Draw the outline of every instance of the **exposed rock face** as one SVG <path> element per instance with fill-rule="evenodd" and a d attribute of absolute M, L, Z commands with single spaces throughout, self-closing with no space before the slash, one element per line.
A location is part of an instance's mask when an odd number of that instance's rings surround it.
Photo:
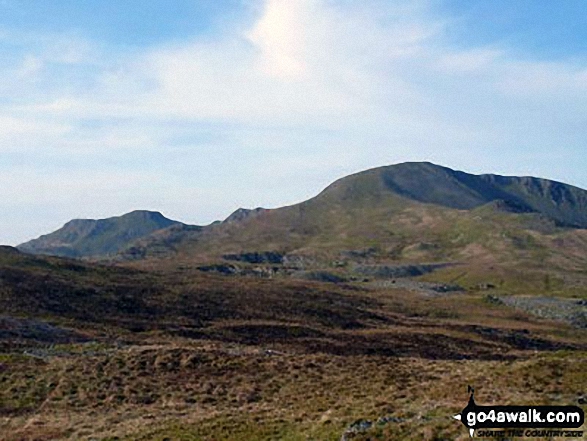
<path fill-rule="evenodd" d="M 499 298 L 502 303 L 515 308 L 523 310 L 533 315 L 548 319 L 566 322 L 578 328 L 587 328 L 587 300 L 582 300 L 548 297 L 520 296 L 504 296 Z"/>
<path fill-rule="evenodd" d="M 391 416 L 386 416 L 378 418 L 376 421 L 374 421 L 364 419 L 360 419 L 354 422 L 347 427 L 341 436 L 340 441 L 349 441 L 353 439 L 357 436 L 361 434 L 365 434 L 375 428 L 381 428 L 389 424 L 394 424 L 401 423 L 405 421 L 405 419 Z"/>
<path fill-rule="evenodd" d="M 89 219 L 75 219 L 65 224 L 61 229 L 25 243 L 18 246 L 20 250 L 28 253 L 52 255 L 67 257 L 100 257 L 113 255 L 129 247 L 133 242 L 154 232 L 181 223 L 166 218 L 161 213 L 148 211 L 134 211 L 123 216 L 97 220 Z"/>
<path fill-rule="evenodd" d="M 545 234 L 552 234 L 559 227 L 579 229 L 587 228 L 587 191 L 566 184 L 533 177 L 500 176 L 491 174 L 475 175 L 428 163 L 414 162 L 376 168 L 348 176 L 334 182 L 315 197 L 295 205 L 272 209 L 238 209 L 223 221 L 202 227 L 187 228 L 154 212 L 138 211 L 120 217 L 100 220 L 73 220 L 58 231 L 21 245 L 20 249 L 29 253 L 94 258 L 119 254 L 119 260 L 179 257 L 197 260 L 201 256 L 219 258 L 255 264 L 283 264 L 292 265 L 297 256 L 317 256 L 335 252 L 344 260 L 367 263 L 374 259 L 414 262 L 436 262 L 455 260 L 483 245 L 488 237 L 500 243 L 494 247 L 516 253 L 534 239 L 524 232 L 528 229 Z M 311 269 L 309 263 L 300 261 L 296 266 L 300 269 Z M 536 247 L 547 247 L 545 240 L 534 241 Z M 499 233 L 506 229 L 513 230 L 509 237 Z M 276 249 L 288 257 L 279 257 Z M 355 248 L 346 255 L 340 253 Z"/>
<path fill-rule="evenodd" d="M 236 254 L 229 254 L 223 255 L 223 258 L 227 260 L 238 261 L 249 263 L 258 264 L 266 263 L 273 264 L 279 264 L 283 263 L 284 259 L 283 255 L 277 252 L 266 251 L 264 252 L 252 252 Z"/>
<path fill-rule="evenodd" d="M 413 277 L 420 276 L 450 265 L 448 264 L 441 263 L 439 264 L 405 265 L 358 265 L 354 268 L 354 272 L 364 276 L 390 279 L 388 278 Z"/>
<path fill-rule="evenodd" d="M 475 175 L 424 162 L 411 162 L 372 169 L 340 179 L 327 188 L 323 193 L 336 192 L 348 199 L 371 197 L 375 199 L 386 193 L 394 193 L 411 200 L 452 208 L 469 210 L 490 203 L 495 203 L 497 209 L 518 213 L 535 212 L 540 213 L 562 225 L 587 228 L 587 191 L 567 184 L 534 177 L 503 176 L 491 174 Z"/>
<path fill-rule="evenodd" d="M 251 209 L 239 208 L 226 218 L 224 222 L 230 223 L 231 222 L 238 222 L 265 211 L 265 208 L 257 207 L 259 208 Z"/>

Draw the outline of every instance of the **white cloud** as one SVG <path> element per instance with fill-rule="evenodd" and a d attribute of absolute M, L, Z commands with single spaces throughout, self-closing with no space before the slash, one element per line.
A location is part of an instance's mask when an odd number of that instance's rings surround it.
<path fill-rule="evenodd" d="M 480 72 L 494 64 L 500 62 L 499 58 L 503 57 L 503 51 L 494 49 L 484 48 L 477 48 L 477 49 L 455 52 L 449 52 L 439 57 L 438 67 L 443 70 L 448 74 L 469 74 L 475 72 Z"/>
<path fill-rule="evenodd" d="M 546 101 L 555 97 L 566 99 L 587 99 L 587 66 L 576 66 L 571 63 L 567 64 L 559 62 L 512 61 L 507 64 L 508 72 L 497 79 L 497 83 L 504 94 L 513 94 L 520 97 L 536 98 Z"/>
<path fill-rule="evenodd" d="M 571 180 L 582 179 L 580 151 L 587 135 L 587 68 L 576 61 L 547 62 L 521 59 L 506 47 L 454 47 L 444 36 L 458 22 L 431 15 L 426 1 L 405 3 L 376 0 L 365 2 L 336 2 L 324 0 L 266 0 L 257 20 L 246 30 L 237 29 L 216 37 L 151 48 L 142 53 L 109 52 L 87 41 L 52 37 L 29 49 L 0 74 L 0 93 L 6 104 L 0 104 L 0 152 L 23 152 L 37 172 L 27 175 L 26 199 L 20 200 L 20 207 L 40 201 L 53 191 L 61 193 L 61 203 L 81 211 L 84 192 L 96 192 L 102 199 L 95 207 L 110 214 L 108 206 L 138 208 L 141 204 L 166 207 L 192 221 L 224 217 L 238 205 L 256 199 L 250 205 L 277 205 L 310 196 L 333 178 L 371 166 L 406 160 L 430 160 L 472 171 L 518 172 L 525 160 L 541 166 L 523 166 L 547 177 L 562 177 L 550 174 L 553 155 L 566 161 L 569 170 L 575 170 Z M 70 173 L 62 173 L 45 163 L 58 163 L 60 158 L 76 160 Z M 213 143 L 206 140 L 207 131 L 215 134 Z M 180 137 L 181 152 L 172 150 Z M 76 174 L 81 163 L 88 170 Z"/>
<path fill-rule="evenodd" d="M 260 68 L 269 75 L 287 79 L 302 79 L 307 73 L 306 55 L 307 22 L 316 12 L 316 1 L 304 1 L 268 0 L 266 4 L 264 13 L 247 36 L 258 49 L 260 56 Z"/>
<path fill-rule="evenodd" d="M 424 2 L 406 7 L 380 1 L 374 5 L 338 4 L 317 0 L 267 0 L 260 16 L 250 29 L 241 34 L 228 34 L 216 40 L 159 48 L 144 54 L 102 65 L 88 74 L 88 82 L 59 94 L 59 87 L 43 101 L 17 107 L 29 118 L 53 118 L 71 124 L 82 118 L 219 121 L 232 125 L 258 127 L 297 127 L 302 130 L 319 128 L 340 131 L 358 131 L 366 135 L 373 131 L 392 138 L 428 137 L 432 142 L 442 136 L 449 143 L 476 142 L 496 127 L 486 125 L 490 119 L 474 120 L 469 113 L 479 104 L 476 100 L 491 96 L 491 102 L 518 107 L 520 116 L 527 119 L 524 98 L 548 105 L 546 96 L 563 92 L 572 100 L 585 90 L 586 71 L 569 65 L 519 61 L 507 58 L 507 51 L 497 48 L 453 49 L 443 39 L 444 28 L 452 23 L 427 16 Z M 87 43 L 73 41 L 63 50 L 65 62 L 89 62 L 92 51 Z M 42 61 L 31 57 L 22 68 L 38 75 Z M 114 129 L 113 135 L 105 145 L 115 147 L 118 129 Z M 466 122 L 460 125 L 454 115 L 467 116 Z M 501 132 L 511 132 L 514 128 L 505 126 Z M 49 50 L 44 59 L 54 58 Z M 85 127 L 89 136 L 95 133 Z M 519 101 L 510 101 L 514 95 Z"/>
<path fill-rule="evenodd" d="M 43 62 L 39 57 L 31 55 L 27 55 L 23 60 L 20 66 L 15 70 L 14 75 L 17 79 L 21 80 L 29 78 L 38 76 L 43 66 Z"/>
<path fill-rule="evenodd" d="M 24 118 L 0 114 L 0 152 L 14 149 L 29 148 L 31 140 L 36 143 L 42 140 L 46 142 L 50 139 L 58 138 L 64 136 L 71 130 L 71 126 L 61 122 L 46 121 L 41 119 L 36 119 L 32 117 Z"/>

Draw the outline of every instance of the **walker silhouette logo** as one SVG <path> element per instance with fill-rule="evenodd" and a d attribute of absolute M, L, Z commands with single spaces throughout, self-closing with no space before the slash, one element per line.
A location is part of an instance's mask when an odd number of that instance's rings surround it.
<path fill-rule="evenodd" d="M 580 431 L 558 430 L 536 430 L 540 429 L 573 429 L 580 428 L 584 423 L 584 411 L 577 406 L 480 406 L 475 403 L 474 394 L 474 389 L 469 386 L 468 391 L 470 395 L 468 405 L 458 414 L 453 417 L 459 420 L 468 428 L 472 438 L 476 429 L 503 429 L 499 431 L 479 431 L 477 435 L 497 437 L 504 436 L 553 437 L 557 436 L 570 437 L 582 437 L 584 433 Z M 535 429 L 533 430 L 519 430 L 521 429 Z"/>

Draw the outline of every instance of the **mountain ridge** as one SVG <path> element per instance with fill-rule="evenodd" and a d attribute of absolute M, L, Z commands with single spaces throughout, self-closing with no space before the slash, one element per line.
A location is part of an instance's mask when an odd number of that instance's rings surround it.
<path fill-rule="evenodd" d="M 148 235 L 156 231 L 181 223 L 167 218 L 158 212 L 145 210 L 136 210 L 122 215 L 104 219 L 74 219 L 69 221 L 56 231 L 16 246 L 19 250 L 27 253 L 53 255 L 73 258 L 107 256 L 118 253 L 135 240 Z"/>
<path fill-rule="evenodd" d="M 578 187 L 552 180 L 528 176 L 510 176 L 494 174 L 483 174 L 477 175 L 455 170 L 428 162 L 407 162 L 399 164 L 373 168 L 341 178 L 324 189 L 321 194 L 334 190 L 337 185 L 345 184 L 352 180 L 370 177 L 379 178 L 389 190 L 408 199 L 458 209 L 472 209 L 497 200 L 502 200 L 525 208 L 529 211 L 540 212 L 547 215 L 565 226 L 587 228 L 587 191 Z M 547 206 L 550 201 L 556 208 L 567 203 L 578 205 L 582 212 L 579 216 L 565 218 L 564 214 L 557 212 L 553 206 Z"/>
<path fill-rule="evenodd" d="M 399 259 L 415 258 L 412 250 L 421 248 L 417 244 L 426 241 L 438 244 L 419 256 L 434 261 L 464 257 L 468 247 L 493 241 L 517 252 L 512 243 L 522 243 L 529 230 L 552 232 L 554 228 L 587 229 L 587 191 L 564 183 L 533 177 L 504 176 L 493 174 L 475 175 L 426 162 L 409 162 L 370 169 L 338 179 L 312 198 L 294 205 L 271 209 L 237 209 L 223 221 L 206 226 L 188 226 L 179 223 L 167 224 L 141 234 L 122 235 L 122 243 L 101 253 L 109 257 L 119 253 L 116 259 L 133 260 L 172 255 L 216 257 L 226 254 L 257 251 L 300 252 L 327 252 L 369 248 L 375 245 Z M 83 246 L 74 247 L 69 244 L 89 236 L 86 229 L 100 235 L 93 221 L 74 220 L 69 222 L 69 234 L 57 235 L 65 241 L 65 252 L 73 249 L 79 254 L 58 254 L 72 257 L 97 257 L 85 254 Z M 31 248 L 24 244 L 19 249 L 30 252 Z"/>

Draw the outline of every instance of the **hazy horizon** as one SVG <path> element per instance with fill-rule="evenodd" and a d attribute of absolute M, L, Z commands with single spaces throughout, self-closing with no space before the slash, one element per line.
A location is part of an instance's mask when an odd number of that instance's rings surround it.
<path fill-rule="evenodd" d="M 1 0 L 0 5 L 0 129 L 0 243 L 14 245 L 55 230 L 72 218 L 107 218 L 138 209 L 159 211 L 171 219 L 201 226 L 226 217 L 238 208 L 275 207 L 292 204 L 312 197 L 336 179 L 370 168 L 408 161 L 429 161 L 465 172 L 536 176 L 587 188 L 584 141 L 587 137 L 587 49 L 586 4 L 578 1 L 544 4 L 534 2 L 432 1 L 393 2 L 385 1 L 255 0 L 150 2 L 105 0 L 93 6 L 72 0 L 49 0 L 40 4 L 27 0 Z"/>
<path fill-rule="evenodd" d="M 209 225 L 215 222 L 222 221 L 228 217 L 237 210 L 242 208 L 251 209 L 259 208 L 270 209 L 278 208 L 302 202 L 304 201 L 302 200 L 291 203 L 273 207 L 258 205 L 247 207 L 236 207 L 224 215 L 216 219 L 197 224 L 201 226 Z M 155 208 L 149 209 L 138 207 L 119 213 L 115 213 L 111 215 L 102 217 L 98 217 L 91 220 L 95 220 L 109 218 L 122 216 L 134 211 L 144 211 L 157 212 L 161 214 L 165 217 L 172 220 L 179 221 L 186 224 L 197 225 L 180 219 L 175 219 Z M 48 234 L 64 226 L 68 222 L 75 219 L 89 219 L 85 218 L 74 217 L 63 221 L 62 223 L 51 230 L 42 234 Z M 326 188 L 321 188 L 308 198 L 308 199 L 315 196 Z M 13 246 L 19 245 L 24 242 L 18 242 L 20 243 L 9 244 L 5 244 Z M 467 170 L 458 170 L 462 172 Z M 447 166 L 441 165 L 445 168 Z M 435 164 L 440 165 L 442 164 Z"/>

